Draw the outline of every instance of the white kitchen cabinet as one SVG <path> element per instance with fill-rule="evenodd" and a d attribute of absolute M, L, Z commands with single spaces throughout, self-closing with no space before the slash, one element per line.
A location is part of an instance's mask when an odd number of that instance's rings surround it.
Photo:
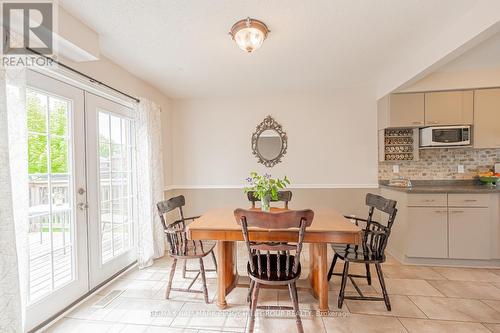
<path fill-rule="evenodd" d="M 488 208 L 451 208 L 450 206 L 449 211 L 448 234 L 449 258 L 456 259 L 490 259 L 490 221 Z"/>
<path fill-rule="evenodd" d="M 473 144 L 475 148 L 500 148 L 500 89 L 483 89 L 474 91 L 474 139 Z"/>
<path fill-rule="evenodd" d="M 407 257 L 434 258 L 448 258 L 448 246 L 447 207 L 408 207 L 408 236 Z"/>
<path fill-rule="evenodd" d="M 405 127 L 420 127 L 424 125 L 424 93 L 404 93 L 400 94 L 391 94 L 386 96 L 378 101 L 378 129 Z"/>
<path fill-rule="evenodd" d="M 473 90 L 467 91 L 456 91 L 434 92 L 425 93 L 425 125 L 428 126 L 455 125 L 473 124 Z"/>

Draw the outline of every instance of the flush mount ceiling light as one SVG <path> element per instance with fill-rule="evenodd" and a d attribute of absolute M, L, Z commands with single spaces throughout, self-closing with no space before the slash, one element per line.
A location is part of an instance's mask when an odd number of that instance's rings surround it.
<path fill-rule="evenodd" d="M 235 23 L 232 27 L 230 33 L 233 39 L 237 44 L 239 48 L 249 53 L 254 51 L 261 47 L 269 32 L 270 32 L 265 23 L 261 21 L 248 17 L 245 19 L 243 19 Z"/>

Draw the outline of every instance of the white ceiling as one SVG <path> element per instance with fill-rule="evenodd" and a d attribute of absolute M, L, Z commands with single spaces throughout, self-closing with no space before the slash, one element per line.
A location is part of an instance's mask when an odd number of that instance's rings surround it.
<path fill-rule="evenodd" d="M 101 53 L 139 77 L 151 83 L 172 98 L 193 98 L 292 93 L 366 86 L 375 88 L 391 64 L 418 52 L 419 47 L 438 35 L 439 31 L 458 18 L 464 17 L 477 1 L 467 0 L 237 0 L 152 0 L 147 1 L 101 0 L 61 0 L 60 5 L 100 34 Z M 244 53 L 231 41 L 228 31 L 234 22 L 248 16 L 262 20 L 269 26 L 271 33 L 261 49 L 251 54 Z"/>

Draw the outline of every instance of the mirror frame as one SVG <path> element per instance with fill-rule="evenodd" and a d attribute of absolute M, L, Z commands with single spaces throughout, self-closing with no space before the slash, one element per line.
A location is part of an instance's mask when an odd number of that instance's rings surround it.
<path fill-rule="evenodd" d="M 252 151 L 258 160 L 258 162 L 268 167 L 272 167 L 277 164 L 281 162 L 282 157 L 286 154 L 287 150 L 287 137 L 286 132 L 284 132 L 281 125 L 277 122 L 269 115 L 256 127 L 256 129 L 252 136 Z M 267 130 L 272 130 L 276 131 L 281 139 L 282 144 L 280 152 L 275 158 L 271 159 L 267 159 L 262 156 L 258 150 L 258 139 L 261 134 Z"/>

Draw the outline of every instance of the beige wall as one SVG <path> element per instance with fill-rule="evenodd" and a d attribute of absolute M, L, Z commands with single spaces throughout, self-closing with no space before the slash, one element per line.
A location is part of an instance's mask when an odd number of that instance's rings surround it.
<path fill-rule="evenodd" d="M 294 185 L 305 187 L 367 187 L 377 183 L 377 153 L 376 102 L 375 95 L 361 89 L 354 91 L 339 91 L 328 96 L 316 95 L 296 95 L 252 98 L 177 100 L 173 102 L 172 124 L 173 134 L 173 187 L 234 186 L 241 185 L 250 171 L 269 172 L 278 177 L 288 175 Z M 258 163 L 251 150 L 251 136 L 256 127 L 267 115 L 271 115 L 282 125 L 288 136 L 288 151 L 282 162 L 271 169 L 267 169 Z"/>

